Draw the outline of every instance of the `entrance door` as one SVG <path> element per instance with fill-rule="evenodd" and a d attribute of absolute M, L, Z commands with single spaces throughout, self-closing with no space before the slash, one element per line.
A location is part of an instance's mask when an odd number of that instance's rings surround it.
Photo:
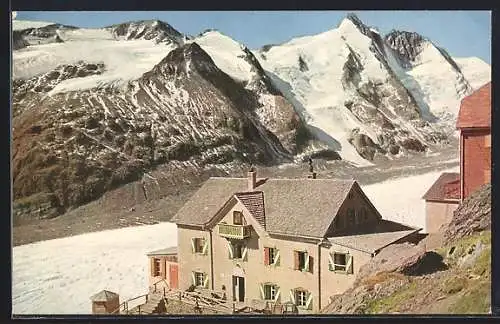
<path fill-rule="evenodd" d="M 170 264 L 169 269 L 169 284 L 171 289 L 177 289 L 178 287 L 178 265 L 176 264 Z"/>
<path fill-rule="evenodd" d="M 236 301 L 240 302 L 244 302 L 245 294 L 245 286 L 244 277 L 234 276 L 233 277 L 233 299 Z"/>

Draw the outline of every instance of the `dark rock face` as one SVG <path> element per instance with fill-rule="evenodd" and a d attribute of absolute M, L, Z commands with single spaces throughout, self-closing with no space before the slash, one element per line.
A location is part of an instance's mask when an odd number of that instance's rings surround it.
<path fill-rule="evenodd" d="M 299 56 L 298 62 L 299 64 L 299 69 L 301 72 L 305 72 L 309 70 L 309 69 L 306 62 L 305 61 L 302 57 L 303 56 Z"/>
<path fill-rule="evenodd" d="M 31 45 L 58 43 L 64 42 L 64 40 L 59 36 L 59 32 L 78 29 L 77 27 L 65 25 L 57 24 L 51 24 L 46 26 L 35 28 L 29 28 L 22 30 L 16 30 L 12 32 L 13 40 L 13 50 L 18 50 Z"/>
<path fill-rule="evenodd" d="M 400 31 L 393 30 L 385 36 L 385 43 L 393 50 L 401 65 L 405 68 L 409 68 L 414 61 L 417 56 L 421 53 L 424 44 L 429 41 L 417 33 L 412 32 Z"/>
<path fill-rule="evenodd" d="M 451 242 L 474 233 L 486 230 L 491 228 L 491 184 L 485 184 L 479 188 L 463 201 L 454 213 L 454 215 L 450 224 L 443 225 L 442 231 L 444 232 L 444 236 L 445 242 Z"/>
<path fill-rule="evenodd" d="M 106 29 L 110 30 L 115 37 L 120 38 L 124 38 L 127 40 L 142 39 L 149 40 L 153 40 L 157 43 L 163 42 L 181 44 L 182 34 L 167 23 L 162 21 L 152 20 L 146 20 L 144 21 L 129 22 L 106 27 Z"/>
<path fill-rule="evenodd" d="M 376 152 L 382 153 L 383 151 L 380 146 L 373 142 L 373 140 L 368 136 L 364 134 L 360 133 L 358 129 L 354 129 L 351 134 L 350 138 L 348 139 L 351 144 L 355 147 L 358 153 L 364 158 L 370 161 L 373 161 Z"/>

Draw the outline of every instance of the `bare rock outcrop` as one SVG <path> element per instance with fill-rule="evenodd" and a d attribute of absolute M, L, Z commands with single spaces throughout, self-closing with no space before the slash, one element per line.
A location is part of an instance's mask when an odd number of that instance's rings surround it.
<path fill-rule="evenodd" d="M 455 212 L 451 222 L 443 226 L 441 230 L 444 234 L 444 242 L 448 243 L 480 231 L 486 230 L 491 228 L 491 184 L 485 184 L 479 188 L 463 201 Z"/>

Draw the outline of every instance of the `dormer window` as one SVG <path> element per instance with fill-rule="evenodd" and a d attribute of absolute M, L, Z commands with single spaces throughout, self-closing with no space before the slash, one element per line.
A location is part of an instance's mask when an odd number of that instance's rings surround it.
<path fill-rule="evenodd" d="M 233 224 L 236 225 L 243 225 L 243 216 L 242 212 L 238 211 L 234 211 L 233 214 Z"/>

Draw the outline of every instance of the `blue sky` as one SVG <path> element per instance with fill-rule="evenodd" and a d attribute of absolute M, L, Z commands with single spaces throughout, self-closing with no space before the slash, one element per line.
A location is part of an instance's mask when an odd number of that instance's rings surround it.
<path fill-rule="evenodd" d="M 348 12 L 344 11 L 203 11 L 119 12 L 73 12 L 18 12 L 16 20 L 34 20 L 54 22 L 82 27 L 102 27 L 117 23 L 135 20 L 158 19 L 167 22 L 183 34 L 196 35 L 208 28 L 214 28 L 251 48 L 257 48 L 267 44 L 278 44 L 295 37 L 320 33 L 336 27 Z M 416 32 L 430 39 L 456 57 L 476 56 L 491 64 L 491 16 L 489 11 L 354 11 L 365 24 L 376 27 L 383 33 L 396 29 Z"/>

